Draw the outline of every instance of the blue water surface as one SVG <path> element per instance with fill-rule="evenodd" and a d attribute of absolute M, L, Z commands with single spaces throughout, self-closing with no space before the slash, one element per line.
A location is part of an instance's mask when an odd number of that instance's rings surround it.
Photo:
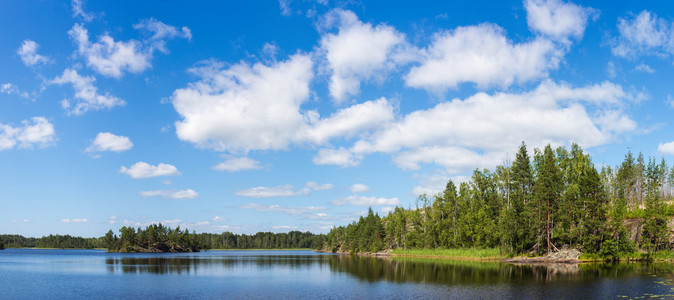
<path fill-rule="evenodd" d="M 128 254 L 124 253 L 107 253 L 103 250 L 7 249 L 0 251 L 0 298 L 5 299 L 428 299 L 451 298 L 514 299 L 614 299 L 620 297 L 672 298 L 674 266 L 667 264 L 654 265 L 634 264 L 603 265 L 517 266 L 495 262 L 490 263 L 419 259 L 381 258 L 325 254 L 308 251 L 207 251 L 196 253 Z"/>

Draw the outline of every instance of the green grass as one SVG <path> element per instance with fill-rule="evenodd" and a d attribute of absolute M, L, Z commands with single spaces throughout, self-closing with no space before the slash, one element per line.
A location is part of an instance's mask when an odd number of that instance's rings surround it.
<path fill-rule="evenodd" d="M 397 256 L 406 256 L 429 257 L 464 259 L 501 259 L 503 256 L 498 248 L 487 248 L 483 249 L 477 248 L 461 248 L 443 249 L 438 248 L 434 249 L 395 249 L 390 253 Z"/>
<path fill-rule="evenodd" d="M 649 258 L 646 253 L 633 252 L 629 253 L 621 253 L 617 256 L 619 261 L 644 261 L 649 260 L 656 261 L 674 261 L 674 251 L 670 251 L 660 251 L 652 253 Z M 606 259 L 606 258 L 597 253 L 583 253 L 580 257 L 581 260 L 588 261 L 602 261 Z"/>

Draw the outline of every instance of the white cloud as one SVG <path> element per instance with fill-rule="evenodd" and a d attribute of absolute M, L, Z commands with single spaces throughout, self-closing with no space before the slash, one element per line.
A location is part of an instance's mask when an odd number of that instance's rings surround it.
<path fill-rule="evenodd" d="M 315 191 L 327 190 L 335 187 L 331 184 L 319 184 L 315 182 L 310 181 L 305 184 L 305 187 L 301 189 L 296 189 L 292 184 L 284 185 L 273 187 L 266 187 L 262 186 L 258 187 L 241 190 L 235 192 L 236 195 L 240 196 L 256 198 L 283 197 L 288 197 L 302 195 L 308 195 L 312 190 Z"/>
<path fill-rule="evenodd" d="M 251 170 L 260 169 L 261 167 L 259 162 L 255 160 L 251 159 L 247 157 L 241 157 L 239 158 L 231 158 L 227 160 L 212 167 L 214 170 L 223 171 L 234 172 L 246 170 Z"/>
<path fill-rule="evenodd" d="M 632 18 L 618 18 L 618 27 L 620 34 L 613 42 L 612 51 L 614 55 L 629 58 L 633 58 L 639 55 L 647 55 L 670 56 L 674 55 L 674 26 L 671 21 L 660 18 L 645 9 L 636 16 Z"/>
<path fill-rule="evenodd" d="M 264 212 L 281 212 L 286 213 L 292 215 L 300 215 L 314 212 L 323 211 L 325 210 L 325 207 L 308 206 L 306 207 L 289 207 L 278 205 L 264 205 L 253 203 L 249 203 L 244 205 L 240 206 L 240 208 L 249 209 L 253 209 L 257 211 Z"/>
<path fill-rule="evenodd" d="M 353 193 L 359 193 L 366 192 L 370 190 L 368 186 L 363 184 L 354 184 L 348 189 Z"/>
<path fill-rule="evenodd" d="M 292 0 L 277 0 L 279 1 L 279 5 L 281 10 L 281 14 L 285 16 L 290 16 L 292 13 L 292 11 L 290 7 L 290 1 Z"/>
<path fill-rule="evenodd" d="M 73 12 L 73 16 L 74 18 L 78 18 L 78 17 L 87 22 L 91 22 L 92 21 L 94 17 L 92 14 L 88 13 L 83 10 L 83 1 L 81 0 L 72 0 L 71 3 L 72 8 Z"/>
<path fill-rule="evenodd" d="M 265 187 L 263 186 L 236 191 L 235 194 L 239 196 L 249 197 L 256 198 L 281 197 L 287 197 L 307 194 L 309 190 L 295 190 L 295 187 L 292 185 L 280 185 L 282 186 L 270 187 Z"/>
<path fill-rule="evenodd" d="M 394 206 L 400 204 L 398 198 L 369 197 L 367 196 L 352 195 L 341 199 L 331 201 L 332 204 L 337 205 L 344 205 L 348 203 L 352 205 L 363 206 L 378 206 L 383 205 Z"/>
<path fill-rule="evenodd" d="M 581 39 L 587 26 L 588 18 L 596 14 L 595 9 L 581 7 L 572 3 L 566 3 L 559 0 L 526 0 L 524 4 L 527 12 L 527 23 L 532 32 L 541 33 L 557 40 L 565 40 L 569 37 L 573 37 L 577 39 Z"/>
<path fill-rule="evenodd" d="M 285 230 L 287 231 L 292 230 L 296 230 L 300 227 L 297 226 L 281 225 L 277 225 L 270 227 L 275 230 Z"/>
<path fill-rule="evenodd" d="M 133 27 L 138 30 L 146 30 L 153 35 L 145 42 L 149 43 L 151 48 L 150 52 L 155 49 L 164 53 L 168 52 L 165 45 L 165 40 L 175 38 L 177 37 L 191 40 L 192 37 L 190 28 L 184 26 L 180 29 L 166 24 L 153 18 L 143 20 L 139 23 L 134 25 Z"/>
<path fill-rule="evenodd" d="M 503 29 L 497 25 L 485 23 L 475 26 L 459 27 L 451 31 L 438 33 L 432 38 L 432 44 L 423 50 L 423 58 L 420 65 L 412 68 L 405 78 L 406 84 L 411 87 L 427 89 L 437 93 L 442 92 L 449 88 L 457 88 L 458 83 L 471 82 L 481 88 L 495 86 L 505 88 L 516 82 L 521 83 L 547 77 L 548 70 L 557 68 L 564 53 L 565 49 L 546 39 L 538 37 L 533 40 L 519 44 L 515 44 L 506 37 Z"/>
<path fill-rule="evenodd" d="M 20 127 L 14 127 L 10 125 L 0 123 L 0 151 L 11 149 L 18 145 L 19 148 L 32 148 L 35 146 L 42 147 L 46 147 L 52 144 L 55 140 L 54 126 L 45 117 L 32 117 L 31 119 L 22 121 Z"/>
<path fill-rule="evenodd" d="M 287 60 L 268 66 L 258 63 L 251 66 L 242 62 L 226 69 L 222 69 L 222 64 L 210 62 L 201 67 L 191 70 L 201 76 L 201 80 L 173 93 L 172 100 L 175 109 L 183 120 L 175 122 L 176 132 L 180 139 L 191 142 L 201 147 L 211 148 L 220 151 L 245 151 L 250 150 L 285 149 L 291 141 L 299 140 L 297 134 L 304 126 L 305 116 L 299 112 L 300 105 L 309 98 L 309 84 L 313 76 L 311 59 L 308 55 L 296 54 Z"/>
<path fill-rule="evenodd" d="M 0 93 L 3 93 L 9 95 L 16 95 L 26 99 L 30 99 L 30 95 L 26 92 L 22 91 L 15 85 L 11 83 L 5 83 L 0 85 Z"/>
<path fill-rule="evenodd" d="M 376 130 L 394 120 L 394 112 L 395 108 L 384 97 L 374 101 L 368 101 L 345 108 L 339 110 L 329 117 L 320 120 L 314 121 L 311 127 L 306 130 L 307 139 L 317 144 L 322 144 L 335 137 L 343 137 L 347 138 L 365 134 Z"/>
<path fill-rule="evenodd" d="M 159 190 L 143 191 L 139 193 L 143 197 L 155 197 L 159 196 L 163 198 L 178 199 L 194 199 L 199 197 L 199 194 L 195 191 L 191 189 L 185 190 Z"/>
<path fill-rule="evenodd" d="M 638 71 L 646 73 L 655 73 L 655 70 L 650 67 L 650 66 L 643 63 L 641 63 L 635 67 L 635 70 Z"/>
<path fill-rule="evenodd" d="M 324 184 L 320 184 L 312 181 L 310 181 L 305 184 L 305 187 L 311 190 L 317 191 L 333 189 L 334 187 L 335 186 L 329 183 Z"/>
<path fill-rule="evenodd" d="M 72 29 L 68 32 L 71 38 L 77 43 L 78 47 L 77 52 L 86 59 L 88 66 L 92 68 L 98 73 L 106 76 L 118 78 L 122 76 L 124 71 L 138 73 L 143 71 L 151 66 L 150 61 L 152 53 L 144 50 L 141 42 L 132 39 L 126 42 L 122 41 L 116 41 L 106 33 L 100 36 L 98 42 L 90 43 L 88 32 L 81 24 L 75 24 Z"/>
<path fill-rule="evenodd" d="M 674 155 L 674 141 L 666 143 L 660 143 L 658 146 L 658 152 L 665 155 Z"/>
<path fill-rule="evenodd" d="M 358 155 L 353 153 L 347 149 L 341 148 L 337 149 L 320 149 L 317 154 L 312 160 L 314 164 L 321 165 L 338 165 L 344 167 L 351 167 L 359 165 L 362 155 Z"/>
<path fill-rule="evenodd" d="M 435 174 L 427 176 L 421 176 L 418 185 L 413 188 L 412 193 L 415 197 L 424 194 L 429 195 L 435 195 L 444 191 L 449 180 L 452 180 L 457 187 L 458 188 L 461 183 L 470 181 L 470 177 L 464 176 L 455 176 L 451 177 L 443 174 Z"/>
<path fill-rule="evenodd" d="M 113 225 L 111 224 L 115 224 L 117 221 L 118 217 L 116 216 L 113 216 L 109 217 L 109 218 L 107 223 Z"/>
<path fill-rule="evenodd" d="M 385 207 L 383 207 L 380 211 L 382 216 L 386 216 L 387 215 L 395 210 L 395 207 L 389 206 Z"/>
<path fill-rule="evenodd" d="M 81 115 L 90 110 L 94 110 L 109 109 L 116 106 L 122 106 L 127 103 L 123 100 L 106 93 L 104 95 L 98 94 L 98 89 L 92 84 L 96 81 L 94 77 L 86 77 L 79 75 L 77 71 L 73 69 L 65 69 L 62 75 L 51 80 L 49 83 L 61 85 L 71 83 L 75 92 L 75 103 L 73 103 L 69 100 L 63 100 L 61 103 L 63 108 L 67 110 L 68 114 Z"/>
<path fill-rule="evenodd" d="M 123 166 L 120 169 L 120 173 L 124 173 L 135 179 L 143 178 L 147 178 L 161 176 L 175 176 L 180 175 L 180 173 L 175 166 L 168 164 L 160 163 L 155 166 L 142 161 L 140 161 L 128 168 Z"/>
<path fill-rule="evenodd" d="M 398 51 L 398 46 L 404 43 L 404 35 L 398 32 L 392 27 L 381 24 L 375 27 L 368 23 L 362 23 L 353 12 L 336 9 L 324 16 L 322 26 L 326 28 L 333 28 L 336 24 L 339 29 L 337 34 L 329 33 L 322 36 L 320 43 L 327 62 L 327 67 L 331 73 L 329 88 L 331 96 L 339 103 L 344 101 L 346 97 L 358 94 L 360 87 L 360 83 L 384 74 L 396 65 L 394 51 Z"/>
<path fill-rule="evenodd" d="M 512 151 L 524 140 L 531 147 L 540 147 L 550 143 L 561 145 L 577 142 L 585 148 L 602 145 L 621 135 L 632 132 L 637 128 L 637 124 L 623 110 L 626 101 L 636 101 L 638 97 L 624 91 L 621 86 L 608 82 L 577 88 L 545 81 L 532 91 L 520 93 L 478 93 L 463 100 L 459 99 L 441 103 L 429 109 L 416 111 L 404 116 L 384 129 L 376 132 L 372 137 L 359 140 L 349 149 L 340 148 L 332 162 L 336 164 L 357 164 L 358 160 L 352 158 L 376 152 L 391 154 L 396 165 L 404 169 L 418 169 L 422 163 L 441 165 L 451 174 L 479 167 L 492 167 L 501 162 L 508 151 Z M 329 162 L 328 158 L 318 161 L 315 157 L 315 162 Z"/>
<path fill-rule="evenodd" d="M 99 132 L 96 137 L 92 143 L 86 150 L 87 152 L 106 151 L 120 152 L 128 150 L 132 148 L 133 144 L 129 138 L 124 136 L 118 136 L 108 132 Z"/>
<path fill-rule="evenodd" d="M 115 41 L 113 37 L 106 33 L 98 37 L 98 41 L 92 43 L 89 39 L 89 34 L 86 28 L 81 24 L 75 24 L 69 32 L 70 37 L 78 46 L 77 53 L 86 59 L 87 65 L 93 69 L 98 73 L 110 77 L 119 78 L 123 76 L 124 72 L 139 73 L 151 67 L 151 60 L 155 50 L 167 53 L 168 51 L 165 46 L 165 40 L 177 37 L 191 39 L 191 32 L 189 28 L 183 27 L 179 30 L 175 27 L 163 23 L 152 18 L 134 25 L 134 29 L 145 30 L 152 35 L 145 40 L 141 41 L 133 39 L 126 41 Z"/>
<path fill-rule="evenodd" d="M 17 53 L 20 57 L 23 62 L 26 66 L 34 66 L 41 63 L 45 64 L 49 62 L 49 58 L 41 55 L 36 52 L 39 46 L 37 43 L 31 40 L 24 40 L 21 46 L 17 51 Z"/>
<path fill-rule="evenodd" d="M 218 216 L 215 216 L 212 220 L 212 221 L 217 222 L 223 222 L 228 220 L 227 218 Z"/>
<path fill-rule="evenodd" d="M 79 219 L 73 219 L 65 218 L 61 220 L 61 222 L 66 223 L 89 223 L 89 220 L 85 218 Z"/>

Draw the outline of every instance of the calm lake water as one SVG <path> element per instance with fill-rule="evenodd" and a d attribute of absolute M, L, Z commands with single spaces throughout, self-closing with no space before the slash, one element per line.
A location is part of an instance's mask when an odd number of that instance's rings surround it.
<path fill-rule="evenodd" d="M 609 265 L 599 264 L 567 265 L 551 267 L 537 266 L 517 266 L 500 263 L 461 262 L 442 260 L 364 257 L 321 254 L 308 251 L 208 251 L 190 254 L 130 254 L 108 253 L 98 250 L 57 250 L 8 249 L 0 251 L 0 299 L 40 299 L 107 298 L 162 299 L 184 298 L 195 299 L 225 298 L 230 299 L 412 299 L 447 298 L 518 299 L 539 298 L 614 299 L 625 296 L 629 298 L 659 296 L 674 299 L 674 264 L 623 264 Z"/>

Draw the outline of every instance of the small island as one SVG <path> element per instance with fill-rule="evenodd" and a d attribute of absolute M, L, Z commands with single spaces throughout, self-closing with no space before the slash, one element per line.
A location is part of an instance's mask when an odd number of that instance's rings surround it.
<path fill-rule="evenodd" d="M 104 242 L 109 252 L 122 252 L 127 253 L 131 252 L 150 253 L 157 253 L 170 252 L 174 253 L 187 252 L 199 252 L 202 248 L 197 235 L 195 232 L 191 233 L 186 229 L 181 231 L 180 226 L 175 229 L 164 226 L 161 223 L 148 225 L 144 230 L 140 228 L 136 229 L 132 227 L 122 227 L 120 230 L 121 237 L 117 237 L 111 229 L 104 237 Z"/>

